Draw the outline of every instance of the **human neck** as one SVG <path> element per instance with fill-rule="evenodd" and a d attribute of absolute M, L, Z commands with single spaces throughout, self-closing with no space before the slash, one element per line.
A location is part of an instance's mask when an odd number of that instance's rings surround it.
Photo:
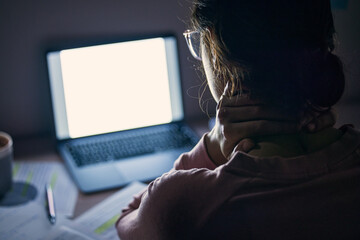
<path fill-rule="evenodd" d="M 259 137 L 253 140 L 257 143 L 255 148 L 248 153 L 251 155 L 261 157 L 270 157 L 274 156 L 289 157 L 293 157 L 307 154 L 315 152 L 328 146 L 340 138 L 343 132 L 334 128 L 328 128 L 323 130 L 316 133 L 310 133 L 300 132 L 295 134 L 281 135 L 275 135 L 263 137 Z"/>

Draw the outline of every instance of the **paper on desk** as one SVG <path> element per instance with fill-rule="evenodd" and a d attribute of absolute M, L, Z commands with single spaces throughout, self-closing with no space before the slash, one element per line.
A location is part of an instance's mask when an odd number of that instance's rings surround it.
<path fill-rule="evenodd" d="M 77 198 L 78 190 L 63 165 L 57 162 L 15 162 L 13 165 L 13 174 L 14 186 L 20 186 L 16 183 L 23 183 L 20 190 L 19 190 L 22 195 L 27 195 L 31 189 L 35 187 L 37 194 L 34 200 L 40 204 L 44 204 L 45 198 L 45 184 L 49 183 L 53 189 L 56 211 L 58 214 L 62 214 L 71 217 L 73 214 Z"/>
<path fill-rule="evenodd" d="M 71 216 L 76 202 L 77 194 L 77 190 L 75 186 L 72 182 L 63 166 L 59 163 L 31 162 L 16 162 L 13 166 L 13 183 L 12 188 L 0 201 L 0 239 L 13 240 L 40 240 L 56 226 L 50 224 L 45 206 L 45 184 L 48 183 L 53 187 L 56 210 L 56 224 L 65 224 L 66 220 L 65 215 Z"/>
<path fill-rule="evenodd" d="M 75 224 L 73 225 L 75 229 L 95 239 L 108 240 L 119 239 L 114 225 L 117 219 L 119 218 L 121 210 L 126 207 L 131 200 L 132 200 L 133 196 L 143 190 L 148 185 L 138 182 L 134 182 L 125 188 L 115 193 L 103 201 L 86 212 L 74 221 Z"/>
<path fill-rule="evenodd" d="M 48 219 L 44 204 L 41 205 L 36 202 L 32 201 L 32 202 L 20 206 L 14 207 L 0 207 L 0 239 L 9 240 L 40 240 L 56 227 L 50 223 Z M 61 225 L 66 224 L 68 220 L 64 217 L 60 216 L 57 216 L 57 224 Z"/>
<path fill-rule="evenodd" d="M 62 226 L 58 227 L 47 236 L 44 240 L 93 240 L 93 239 L 88 237 L 82 233 L 70 228 L 66 226 Z"/>

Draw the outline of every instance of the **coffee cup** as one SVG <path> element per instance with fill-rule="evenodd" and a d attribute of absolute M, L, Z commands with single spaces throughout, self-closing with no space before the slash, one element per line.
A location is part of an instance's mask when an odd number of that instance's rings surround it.
<path fill-rule="evenodd" d="M 12 139 L 9 134 L 8 134 L 4 132 L 0 132 L 0 198 L 4 196 L 11 188 L 12 184 L 12 171 L 13 151 L 13 143 Z"/>

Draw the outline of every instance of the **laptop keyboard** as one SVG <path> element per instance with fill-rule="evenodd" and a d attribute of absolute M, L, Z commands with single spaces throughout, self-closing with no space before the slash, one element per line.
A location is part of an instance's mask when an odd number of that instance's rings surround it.
<path fill-rule="evenodd" d="M 79 167 L 91 164 L 94 164 L 102 162 L 119 160 L 130 157 L 178 148 L 185 147 L 192 147 L 195 143 L 193 134 L 191 130 L 174 124 L 175 125 L 166 125 L 153 127 L 136 131 L 131 131 L 128 133 L 123 133 L 108 137 L 105 136 L 95 140 L 90 140 L 85 143 L 69 143 L 66 145 L 74 159 L 76 163 Z"/>

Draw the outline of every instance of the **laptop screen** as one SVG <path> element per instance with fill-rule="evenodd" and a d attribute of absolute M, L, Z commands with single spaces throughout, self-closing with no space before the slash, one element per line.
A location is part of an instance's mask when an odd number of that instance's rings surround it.
<path fill-rule="evenodd" d="M 47 59 L 55 123 L 56 137 L 60 140 L 94 135 L 161 124 L 183 120 L 183 111 L 176 38 L 172 36 L 121 42 L 54 51 L 47 54 Z"/>

